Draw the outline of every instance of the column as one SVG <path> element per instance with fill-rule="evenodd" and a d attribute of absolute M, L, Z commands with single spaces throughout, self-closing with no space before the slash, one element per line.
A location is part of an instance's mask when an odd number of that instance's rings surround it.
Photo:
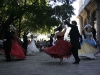
<path fill-rule="evenodd" d="M 91 13 L 90 18 L 90 24 L 94 27 L 95 15 L 96 12 L 95 11 Z"/>
<path fill-rule="evenodd" d="M 83 17 L 81 16 L 79 16 L 79 20 L 80 28 L 80 34 L 82 32 L 83 28 Z"/>
<path fill-rule="evenodd" d="M 97 38 L 100 42 L 100 2 L 95 3 L 97 4 L 96 14 L 97 24 Z"/>
<path fill-rule="evenodd" d="M 87 24 L 90 24 L 90 12 L 86 7 L 85 10 L 87 13 Z"/>
<path fill-rule="evenodd" d="M 84 17 L 83 20 L 83 28 L 87 23 L 87 18 Z"/>

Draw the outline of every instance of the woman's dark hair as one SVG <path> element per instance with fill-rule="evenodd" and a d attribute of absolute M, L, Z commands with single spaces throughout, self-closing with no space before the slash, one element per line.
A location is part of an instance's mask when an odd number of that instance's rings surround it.
<path fill-rule="evenodd" d="M 14 39 L 15 35 L 15 31 L 12 31 L 11 34 L 11 38 Z"/>
<path fill-rule="evenodd" d="M 83 30 L 82 31 L 82 35 L 83 33 L 85 40 L 86 38 L 85 31 Z"/>
<path fill-rule="evenodd" d="M 89 28 L 85 28 L 86 32 L 88 29 Z"/>
<path fill-rule="evenodd" d="M 62 29 L 62 26 L 61 25 L 56 29 L 59 31 L 63 30 Z"/>

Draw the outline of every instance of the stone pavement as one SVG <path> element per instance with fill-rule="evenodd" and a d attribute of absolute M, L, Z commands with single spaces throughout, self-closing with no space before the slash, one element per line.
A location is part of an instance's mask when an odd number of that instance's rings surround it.
<path fill-rule="evenodd" d="M 19 60 L 8 62 L 6 62 L 4 56 L 2 55 L 0 55 L 0 75 L 100 75 L 100 55 L 99 53 L 96 57 L 98 58 L 95 60 L 91 60 L 84 57 L 81 57 L 81 61 L 79 65 L 73 64 L 72 64 L 74 61 L 74 59 L 72 55 L 69 59 L 64 58 L 64 62 L 61 66 L 61 64 L 59 64 L 59 59 L 54 59 L 52 58 L 48 55 L 43 52 L 40 52 L 33 56 L 26 56 L 28 57 L 24 60 Z"/>

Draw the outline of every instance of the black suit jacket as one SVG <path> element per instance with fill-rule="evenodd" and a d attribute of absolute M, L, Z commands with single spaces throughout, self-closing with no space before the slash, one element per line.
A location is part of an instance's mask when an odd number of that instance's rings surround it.
<path fill-rule="evenodd" d="M 4 39 L 6 39 L 6 41 L 4 41 L 3 49 L 7 51 L 10 51 L 11 49 L 11 44 L 13 37 L 13 33 L 7 30 L 4 32 Z"/>
<path fill-rule="evenodd" d="M 28 40 L 26 35 L 23 35 L 23 39 L 24 43 L 26 43 L 27 45 Z"/>
<path fill-rule="evenodd" d="M 26 35 L 23 35 L 23 45 L 22 45 L 25 50 L 27 50 L 28 40 Z"/>
<path fill-rule="evenodd" d="M 71 26 L 71 29 L 69 33 L 70 37 L 70 40 L 72 47 L 80 49 L 80 45 L 79 38 L 81 38 L 81 36 L 79 32 L 78 27 L 75 25 L 70 24 L 69 22 L 65 22 L 70 28 Z"/>
<path fill-rule="evenodd" d="M 94 27 L 92 27 L 92 31 L 94 40 L 96 41 L 96 31 Z"/>
<path fill-rule="evenodd" d="M 53 38 L 54 37 L 50 36 L 50 46 L 52 46 Z"/>

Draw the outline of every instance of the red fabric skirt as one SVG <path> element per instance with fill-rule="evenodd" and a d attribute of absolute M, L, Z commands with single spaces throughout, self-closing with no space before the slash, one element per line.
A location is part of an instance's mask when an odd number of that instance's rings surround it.
<path fill-rule="evenodd" d="M 15 57 L 18 58 L 22 59 L 25 58 L 26 58 L 24 51 L 25 51 L 16 41 L 12 43 L 11 50 L 10 54 Z"/>
<path fill-rule="evenodd" d="M 25 50 L 16 42 L 13 42 L 11 46 L 11 50 L 10 53 L 11 57 L 12 57 L 16 59 L 17 58 L 18 59 L 22 59 L 26 58 L 25 53 L 24 54 Z M 2 50 L 2 52 L 3 52 L 5 57 L 6 57 L 5 52 L 5 50 Z"/>
<path fill-rule="evenodd" d="M 26 57 L 24 52 L 26 51 L 16 42 L 18 41 L 13 41 L 11 47 L 11 49 L 10 53 L 11 57 L 17 59 L 15 58 L 20 59 L 25 59 Z M 2 50 L 2 52 L 3 52 L 5 57 L 6 57 L 5 52 L 5 50 Z"/>
<path fill-rule="evenodd" d="M 55 44 L 55 46 L 52 46 L 44 50 L 44 52 L 50 55 L 51 57 L 56 58 L 60 58 L 67 57 L 67 58 L 71 56 L 71 44 L 68 42 L 64 40 L 58 40 Z"/>

